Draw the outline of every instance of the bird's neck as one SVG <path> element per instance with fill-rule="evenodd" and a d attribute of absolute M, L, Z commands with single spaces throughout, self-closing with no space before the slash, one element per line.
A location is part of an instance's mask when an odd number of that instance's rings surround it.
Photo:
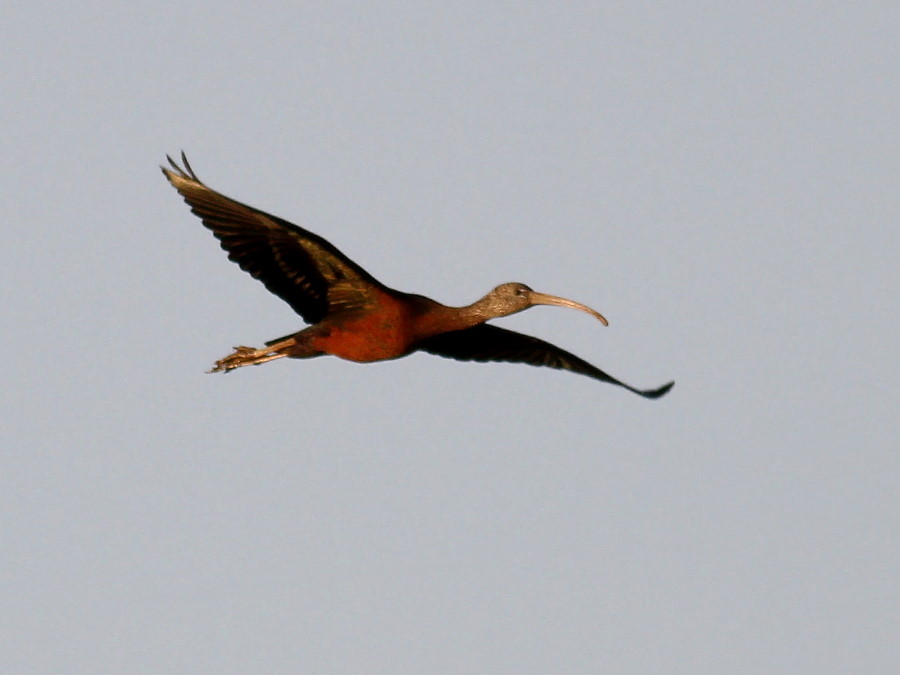
<path fill-rule="evenodd" d="M 483 299 L 463 307 L 449 307 L 436 302 L 428 308 L 425 314 L 419 322 L 419 330 L 421 338 L 447 332 L 466 329 L 482 323 L 493 317 L 489 314 L 485 301 Z"/>

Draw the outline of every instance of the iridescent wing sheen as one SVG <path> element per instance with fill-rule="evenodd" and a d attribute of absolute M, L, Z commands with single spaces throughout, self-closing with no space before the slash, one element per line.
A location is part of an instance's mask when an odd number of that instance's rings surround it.
<path fill-rule="evenodd" d="M 639 390 L 624 383 L 576 356 L 540 339 L 488 324 L 481 324 L 470 328 L 440 334 L 426 339 L 418 345 L 419 349 L 432 354 L 462 361 L 488 362 L 493 361 L 519 363 L 572 371 L 605 382 L 620 386 L 647 398 L 660 398 L 672 388 L 673 381 L 656 389 Z"/>
<path fill-rule="evenodd" d="M 161 167 L 164 174 L 207 228 L 212 231 L 231 260 L 264 284 L 268 290 L 285 301 L 308 323 L 317 323 L 330 313 L 364 308 L 372 302 L 374 292 L 385 287 L 326 240 L 287 221 L 231 199 L 207 187 L 196 175 L 182 152 L 183 168 L 167 157 L 172 168 Z"/>

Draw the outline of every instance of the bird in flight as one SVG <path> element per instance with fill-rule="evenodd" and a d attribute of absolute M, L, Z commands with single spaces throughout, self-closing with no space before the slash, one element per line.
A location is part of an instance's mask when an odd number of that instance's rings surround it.
<path fill-rule="evenodd" d="M 209 188 L 198 178 L 182 152 L 182 167 L 167 156 L 170 167 L 161 167 L 166 178 L 218 240 L 231 259 L 294 309 L 310 327 L 266 343 L 263 348 L 235 347 L 233 353 L 217 361 L 210 372 L 228 372 L 246 365 L 257 365 L 283 357 L 309 358 L 328 354 L 363 363 L 403 357 L 417 350 L 461 361 L 502 361 L 567 370 L 619 386 L 647 398 L 658 398 L 669 392 L 674 382 L 647 391 L 634 388 L 576 356 L 543 340 L 486 323 L 490 319 L 511 315 L 537 305 L 554 305 L 583 311 L 607 325 L 606 319 L 598 312 L 572 300 L 537 292 L 522 283 L 503 283 L 471 305 L 451 308 L 424 296 L 396 291 L 382 284 L 325 239 L 287 221 L 231 199 Z"/>

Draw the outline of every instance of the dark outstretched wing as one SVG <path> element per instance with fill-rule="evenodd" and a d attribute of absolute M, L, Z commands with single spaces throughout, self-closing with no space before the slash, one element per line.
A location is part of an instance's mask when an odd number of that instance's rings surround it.
<path fill-rule="evenodd" d="M 265 285 L 268 290 L 285 301 L 308 323 L 317 323 L 329 312 L 358 309 L 367 305 L 374 291 L 385 287 L 324 239 L 284 220 L 233 200 L 209 188 L 199 180 L 182 152 L 183 169 L 167 156 L 172 169 L 161 167 L 165 176 L 184 198 L 193 211 L 220 241 L 229 258 Z"/>
<path fill-rule="evenodd" d="M 670 390 L 674 382 L 649 390 L 638 390 L 616 379 L 576 356 L 540 339 L 508 330 L 489 324 L 481 324 L 470 328 L 441 334 L 428 338 L 419 344 L 419 349 L 437 355 L 463 361 L 502 361 L 567 370 L 620 386 L 647 398 L 659 398 Z"/>

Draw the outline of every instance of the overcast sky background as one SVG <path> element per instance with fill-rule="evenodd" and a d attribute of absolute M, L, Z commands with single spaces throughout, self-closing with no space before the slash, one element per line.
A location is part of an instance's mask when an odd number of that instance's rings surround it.
<path fill-rule="evenodd" d="M 900 9 L 893 3 L 364 2 L 42 4 L 13 1 L 2 11 L 2 300 L 0 658 L 1 672 L 566 673 L 890 673 L 900 661 L 900 566 L 898 288 L 900 185 Z M 209 186 L 320 233 L 390 286 L 461 306 L 512 279 L 592 305 L 611 319 L 609 329 L 577 312 L 541 307 L 498 323 L 553 341 L 640 388 L 678 381 L 668 397 L 652 402 L 581 376 L 524 366 L 464 364 L 424 355 L 364 367 L 332 358 L 277 362 L 219 377 L 203 373 L 236 344 L 255 345 L 303 327 L 290 308 L 233 265 L 162 177 L 157 165 L 183 148 Z"/>

